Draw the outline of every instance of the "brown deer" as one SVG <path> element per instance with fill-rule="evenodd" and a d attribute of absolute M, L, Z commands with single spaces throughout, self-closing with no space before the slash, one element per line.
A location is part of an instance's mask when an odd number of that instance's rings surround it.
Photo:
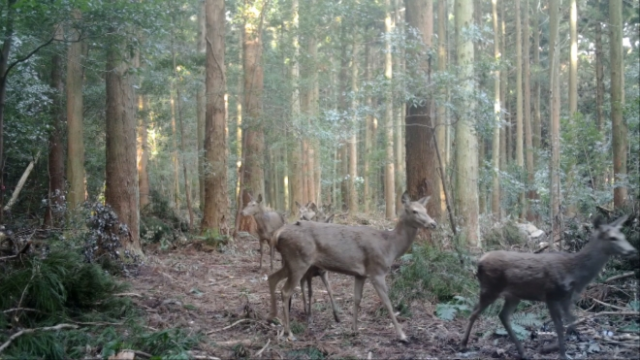
<path fill-rule="evenodd" d="M 307 271 L 300 281 L 304 311 L 307 315 L 309 321 L 311 317 L 312 287 L 312 281 L 313 277 L 320 277 L 327 290 L 330 300 L 335 321 L 340 323 L 337 307 L 335 303 L 331 287 L 329 281 L 327 271 L 312 265 Z M 303 207 L 295 201 L 299 208 L 299 212 L 300 220 L 323 219 L 323 221 L 317 221 L 320 222 L 331 223 L 334 217 L 334 213 L 327 218 L 322 212 L 319 216 L 315 211 L 317 209 L 316 205 L 312 202 Z M 309 303 L 306 300 L 304 283 L 307 282 Z M 291 306 L 291 299 L 290 297 L 288 306 L 290 312 Z"/>
<path fill-rule="evenodd" d="M 257 200 L 251 195 L 249 202 L 242 211 L 242 216 L 253 216 L 256 221 L 260 245 L 260 264 L 259 269 L 262 269 L 263 249 L 264 242 L 268 244 L 270 248 L 270 255 L 271 259 L 270 264 L 270 269 L 273 270 L 273 263 L 275 246 L 272 242 L 275 231 L 282 227 L 286 222 L 282 215 L 279 213 L 270 209 L 262 204 L 262 195 L 259 193 Z"/>
<path fill-rule="evenodd" d="M 275 289 L 280 280 L 287 278 L 282 293 L 283 304 L 287 304 L 297 283 L 301 280 L 310 267 L 315 266 L 324 270 L 355 276 L 353 319 L 353 331 L 358 332 L 357 316 L 365 280 L 369 278 L 390 315 L 400 341 L 408 341 L 396 318 L 389 298 L 385 277 L 395 259 L 406 252 L 413 242 L 419 228 L 436 228 L 436 223 L 427 213 L 425 206 L 429 198 L 425 197 L 416 202 L 411 201 L 406 191 L 402 196 L 403 210 L 393 231 L 378 230 L 367 226 L 352 226 L 302 221 L 285 226 L 276 233 L 277 247 L 283 257 L 283 268 L 268 277 L 271 297 L 271 317 L 277 316 Z M 284 329 L 290 338 L 294 338 L 290 330 L 288 306 L 284 306 Z"/>
<path fill-rule="evenodd" d="M 332 222 L 332 218 L 330 221 L 329 219 L 322 209 L 319 208 L 314 202 L 310 201 L 306 205 L 302 205 L 296 201 L 295 202 L 298 207 L 298 214 L 299 220 L 315 221 L 319 222 L 323 222 L 327 223 Z M 331 219 L 333 216 L 331 214 Z"/>
<path fill-rule="evenodd" d="M 571 311 L 572 300 L 594 279 L 612 255 L 631 256 L 637 254 L 637 250 L 628 242 L 620 229 L 622 223 L 626 220 L 626 215 L 609 224 L 604 224 L 599 220 L 594 221 L 594 229 L 589 242 L 577 253 L 565 253 L 561 252 L 537 254 L 505 251 L 494 251 L 484 254 L 479 261 L 477 275 L 480 285 L 480 298 L 471 315 L 461 346 L 466 348 L 471 330 L 480 313 L 501 296 L 506 300 L 499 317 L 509 336 L 515 344 L 520 357 L 524 358 L 523 347 L 511 328 L 510 317 L 521 300 L 538 301 L 546 302 L 557 333 L 558 341 L 552 348 L 558 347 L 561 359 L 566 359 L 563 323 L 562 319 L 563 315 L 570 324 L 574 322 L 575 318 Z M 572 325 L 567 330 L 572 331 Z"/>

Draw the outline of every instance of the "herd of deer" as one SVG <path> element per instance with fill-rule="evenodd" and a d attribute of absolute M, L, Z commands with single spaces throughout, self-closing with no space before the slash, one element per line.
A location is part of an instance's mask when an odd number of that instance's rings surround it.
<path fill-rule="evenodd" d="M 378 230 L 365 226 L 351 226 L 332 223 L 333 215 L 328 217 L 312 202 L 302 205 L 296 202 L 300 221 L 287 225 L 283 216 L 262 204 L 262 197 L 253 198 L 242 211 L 243 216 L 253 216 L 257 224 L 260 243 L 260 268 L 262 264 L 263 243 L 270 245 L 272 269 L 275 248 L 282 256 L 282 268 L 268 276 L 271 301 L 271 319 L 277 316 L 275 288 L 280 281 L 286 279 L 282 292 L 284 318 L 284 331 L 293 339 L 289 323 L 291 298 L 297 283 L 301 286 L 304 310 L 310 318 L 312 297 L 311 279 L 317 275 L 322 279 L 330 298 L 335 321 L 340 321 L 328 278 L 327 271 L 349 275 L 355 277 L 353 317 L 353 331 L 358 332 L 358 310 L 365 280 L 369 279 L 389 314 L 400 340 L 406 342 L 407 338 L 397 320 L 389 298 L 385 278 L 394 260 L 406 252 L 412 244 L 419 228 L 434 229 L 437 223 L 427 214 L 426 207 L 429 196 L 413 202 L 405 191 L 402 197 L 402 210 L 395 227 L 392 231 Z M 523 347 L 511 328 L 510 317 L 521 300 L 546 302 L 557 333 L 558 343 L 544 349 L 547 353 L 557 348 L 562 359 L 566 359 L 562 317 L 570 323 L 567 332 L 574 331 L 572 324 L 575 319 L 571 311 L 572 302 L 597 275 L 612 255 L 633 256 L 638 252 L 628 241 L 620 230 L 627 216 L 623 216 L 608 225 L 596 219 L 590 241 L 579 253 L 558 252 L 537 254 L 506 251 L 490 251 L 479 259 L 476 273 L 480 284 L 480 298 L 471 315 L 461 344 L 462 349 L 466 348 L 472 327 L 481 312 L 500 297 L 505 299 L 499 318 L 516 347 L 520 357 L 524 358 Z M 308 284 L 309 301 L 305 300 L 304 281 Z"/>

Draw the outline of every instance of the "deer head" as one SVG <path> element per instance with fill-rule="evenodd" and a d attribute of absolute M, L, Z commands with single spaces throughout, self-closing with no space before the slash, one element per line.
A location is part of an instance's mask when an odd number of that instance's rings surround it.
<path fill-rule="evenodd" d="M 436 222 L 427 214 L 426 205 L 430 198 L 430 196 L 424 197 L 415 202 L 411 201 L 409 194 L 405 191 L 402 197 L 402 202 L 404 207 L 403 212 L 400 217 L 403 219 L 406 224 L 416 228 L 425 228 L 432 229 L 436 228 Z"/>
<path fill-rule="evenodd" d="M 622 226 L 627 219 L 627 215 L 625 215 L 609 224 L 604 224 L 601 218 L 597 218 L 594 222 L 594 233 L 591 241 L 593 241 L 597 243 L 599 249 L 606 255 L 619 255 L 629 257 L 637 254 L 637 250 L 627 241 L 625 235 L 620 230 Z"/>
<path fill-rule="evenodd" d="M 263 195 L 259 194 L 257 200 L 251 195 L 248 196 L 250 196 L 250 200 L 242 211 L 242 215 L 245 216 L 252 216 L 262 211 L 262 196 Z"/>

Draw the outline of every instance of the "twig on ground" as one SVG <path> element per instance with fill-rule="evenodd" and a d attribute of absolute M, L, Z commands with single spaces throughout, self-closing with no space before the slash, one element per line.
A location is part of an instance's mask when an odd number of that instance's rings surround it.
<path fill-rule="evenodd" d="M 218 329 L 212 330 L 206 333 L 208 335 L 221 331 L 223 331 L 233 327 L 243 322 L 248 321 L 251 319 L 241 319 L 228 326 Z"/>
<path fill-rule="evenodd" d="M 253 340 L 249 339 L 242 339 L 238 340 L 231 340 L 219 342 L 215 342 L 215 344 L 221 347 L 232 347 L 237 345 L 250 346 L 253 344 Z"/>
<path fill-rule="evenodd" d="M 18 311 L 27 311 L 36 312 L 40 312 L 39 310 L 30 308 L 10 308 L 12 309 L 3 310 L 3 313 L 7 314 L 8 313 Z"/>
<path fill-rule="evenodd" d="M 123 323 L 101 322 L 84 322 L 70 321 L 73 322 L 75 324 L 81 325 L 92 326 L 121 326 L 125 324 Z"/>
<path fill-rule="evenodd" d="M 0 257 L 0 261 L 3 261 L 8 260 L 14 258 L 15 258 L 19 255 L 9 255 L 11 256 Z"/>
<path fill-rule="evenodd" d="M 0 353 L 6 349 L 10 345 L 12 341 L 21 336 L 25 334 L 32 333 L 38 331 L 54 331 L 63 329 L 68 328 L 77 329 L 78 327 L 77 325 L 69 324 L 58 324 L 58 325 L 50 327 L 34 328 L 30 329 L 26 329 L 19 331 L 11 336 L 7 341 L 0 346 Z"/>
<path fill-rule="evenodd" d="M 634 311 L 622 311 L 618 312 L 612 311 L 602 311 L 604 312 L 595 313 L 577 320 L 572 323 L 567 325 L 566 327 L 573 326 L 574 326 L 592 318 L 594 318 L 600 316 L 608 315 L 629 316 L 636 316 L 640 315 L 640 312 Z"/>
<path fill-rule="evenodd" d="M 603 282 L 605 283 L 609 283 L 614 281 L 617 280 L 633 276 L 636 273 L 633 271 L 629 271 L 631 272 L 628 272 L 610 277 Z"/>
<path fill-rule="evenodd" d="M 270 343 L 270 339 L 268 339 L 266 344 L 253 356 L 257 357 L 261 357 L 262 354 L 267 348 Z"/>
<path fill-rule="evenodd" d="M 142 351 L 136 350 L 130 350 L 135 354 L 136 358 L 140 358 L 149 359 L 153 357 L 153 355 L 147 353 Z"/>
<path fill-rule="evenodd" d="M 545 245 L 539 249 L 535 250 L 534 253 L 537 254 L 542 252 L 548 248 L 549 246 L 549 244 Z"/>
<path fill-rule="evenodd" d="M 137 297 L 142 298 L 143 296 L 139 294 L 135 293 L 116 293 L 118 294 L 114 294 L 111 296 L 120 297 L 128 296 L 133 297 Z"/>
<path fill-rule="evenodd" d="M 606 306 L 623 311 L 627 311 L 628 309 L 614 305 L 604 302 L 601 301 L 594 298 L 595 297 L 590 297 L 590 299 L 602 305 Z"/>

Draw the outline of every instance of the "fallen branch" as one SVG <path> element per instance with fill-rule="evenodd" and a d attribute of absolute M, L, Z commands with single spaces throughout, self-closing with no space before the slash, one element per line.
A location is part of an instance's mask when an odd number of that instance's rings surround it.
<path fill-rule="evenodd" d="M 77 329 L 78 327 L 77 325 L 69 324 L 58 324 L 58 325 L 50 327 L 35 328 L 22 330 L 14 334 L 4 343 L 0 347 L 0 354 L 11 344 L 11 342 L 22 335 L 32 333 L 38 331 L 54 331 L 63 329 L 68 328 Z"/>
<path fill-rule="evenodd" d="M 120 326 L 124 325 L 124 323 L 120 323 L 102 322 L 82 322 L 72 321 L 74 324 L 90 326 Z"/>
<path fill-rule="evenodd" d="M 629 277 L 634 276 L 635 272 L 634 271 L 630 271 L 622 274 L 613 276 L 605 280 L 604 283 L 609 283 L 620 279 Z"/>
<path fill-rule="evenodd" d="M 601 304 L 602 305 L 606 306 L 623 311 L 629 310 L 628 309 L 614 305 L 604 302 L 603 302 L 592 297 L 590 297 L 590 299 L 597 303 Z"/>
<path fill-rule="evenodd" d="M 604 312 L 595 313 L 577 320 L 570 324 L 565 327 L 574 326 L 592 318 L 594 318 L 600 316 L 608 315 L 629 316 L 636 316 L 640 315 L 640 312 L 634 311 L 622 311 L 618 312 L 612 311 L 602 311 Z"/>
<path fill-rule="evenodd" d="M 139 294 L 135 293 L 116 293 L 118 294 L 114 294 L 111 296 L 120 297 L 128 296 L 133 297 L 137 297 L 142 298 L 143 296 Z"/>
<path fill-rule="evenodd" d="M 247 339 L 243 339 L 239 340 L 232 340 L 219 342 L 215 342 L 216 345 L 222 347 L 232 347 L 237 345 L 250 346 L 254 344 L 253 340 Z"/>
<path fill-rule="evenodd" d="M 9 211 L 16 201 L 29 175 L 37 162 L 40 155 L 40 150 L 35 157 L 29 164 L 19 180 L 11 197 L 3 209 L 5 211 Z"/>
<path fill-rule="evenodd" d="M 545 245 L 539 249 L 535 250 L 534 253 L 537 254 L 542 252 L 548 248 L 549 246 L 549 244 L 547 244 Z"/>
<path fill-rule="evenodd" d="M 265 343 L 264 347 L 259 350 L 254 356 L 256 357 L 260 357 L 262 354 L 267 348 L 270 343 L 270 339 L 268 339 L 266 345 Z"/>
<path fill-rule="evenodd" d="M 218 332 L 226 330 L 235 326 L 243 322 L 251 320 L 244 318 L 246 319 L 241 319 L 237 321 L 232 324 L 227 326 L 220 329 L 212 330 L 208 332 L 207 331 L 207 335 Z"/>
<path fill-rule="evenodd" d="M 27 311 L 36 312 L 40 312 L 39 310 L 30 308 L 10 308 L 12 309 L 3 310 L 3 313 L 7 314 L 7 313 L 19 311 Z"/>
<path fill-rule="evenodd" d="M 0 257 L 0 261 L 10 260 L 9 259 L 15 258 L 18 256 L 16 255 L 9 255 L 11 256 Z"/>

